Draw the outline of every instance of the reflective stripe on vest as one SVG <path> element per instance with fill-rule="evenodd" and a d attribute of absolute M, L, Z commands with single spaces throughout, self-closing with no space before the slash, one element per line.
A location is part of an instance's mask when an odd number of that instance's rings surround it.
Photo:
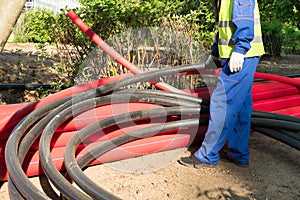
<path fill-rule="evenodd" d="M 218 47 L 220 56 L 222 58 L 230 58 L 234 48 L 234 43 L 232 40 L 232 36 L 235 30 L 235 27 L 233 22 L 232 21 L 232 9 L 227 9 L 233 7 L 233 4 L 234 0 L 226 0 L 228 1 L 223 0 L 220 7 L 218 27 L 219 35 Z M 250 57 L 263 55 L 265 53 L 263 45 L 261 27 L 259 13 L 258 5 L 256 0 L 255 0 L 254 17 L 254 39 L 250 42 L 251 47 L 246 54 L 245 57 Z"/>

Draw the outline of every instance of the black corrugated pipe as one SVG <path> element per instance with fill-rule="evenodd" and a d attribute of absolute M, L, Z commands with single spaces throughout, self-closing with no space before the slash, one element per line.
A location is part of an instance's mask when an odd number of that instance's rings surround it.
<path fill-rule="evenodd" d="M 39 88 L 44 89 L 53 89 L 54 87 L 53 85 L 49 84 L 0 84 L 0 90 L 8 90 L 12 89 L 19 90 L 32 90 L 41 89 Z M 64 85 L 63 85 L 59 88 L 61 89 L 65 89 L 68 88 Z M 70 85 L 69 87 L 71 87 Z"/>
<path fill-rule="evenodd" d="M 289 132 L 288 135 L 285 131 L 283 132 L 279 130 L 269 128 L 261 127 L 255 127 L 257 126 L 253 127 L 253 130 L 258 131 L 258 132 L 270 137 L 283 143 L 289 145 L 289 146 L 294 148 L 298 150 L 300 150 L 300 140 L 295 139 L 293 136 L 293 132 Z"/>
<path fill-rule="evenodd" d="M 300 150 L 300 118 L 274 113 L 258 111 L 253 111 L 252 115 L 251 122 L 252 129 L 272 138 L 277 140 L 294 148 L 298 150 Z"/>
<path fill-rule="evenodd" d="M 39 88 L 46 89 L 53 89 L 54 87 L 52 85 L 48 84 L 0 84 L 0 90 L 8 90 L 12 89 L 23 90 L 35 90 Z"/>

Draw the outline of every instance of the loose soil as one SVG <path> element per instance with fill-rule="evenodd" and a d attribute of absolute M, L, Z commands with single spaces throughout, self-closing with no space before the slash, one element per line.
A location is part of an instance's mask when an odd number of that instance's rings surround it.
<path fill-rule="evenodd" d="M 254 131 L 250 139 L 250 145 L 251 154 L 249 167 L 243 168 L 227 162 L 220 161 L 218 167 L 196 169 L 184 167 L 176 162 L 178 157 L 191 154 L 199 146 L 188 148 L 178 149 L 112 163 L 89 167 L 85 172 L 91 179 L 112 193 L 123 199 L 204 199 L 235 199 L 239 200 L 254 199 L 262 200 L 271 199 L 286 199 L 295 200 L 300 199 L 300 152 L 288 146 Z M 4 51 L 0 55 L 0 83 L 16 83 L 51 84 L 53 80 L 65 77 L 52 68 L 60 60 L 54 56 L 42 61 L 34 45 L 7 44 Z M 257 71 L 279 74 L 287 74 L 300 73 L 300 56 L 288 56 L 277 58 L 264 57 L 261 61 Z M 0 90 L 0 103 L 5 104 L 28 102 L 38 100 L 39 96 L 37 91 L 9 90 Z M 0 199 L 9 199 L 8 191 L 6 182 L 1 182 Z M 29 178 L 39 187 L 45 187 L 45 176 Z M 55 54 L 55 48 L 47 47 L 48 52 Z"/>

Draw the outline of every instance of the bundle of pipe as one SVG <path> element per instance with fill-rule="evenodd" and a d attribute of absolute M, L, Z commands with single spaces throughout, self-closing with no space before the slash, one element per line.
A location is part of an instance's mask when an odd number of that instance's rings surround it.
<path fill-rule="evenodd" d="M 29 180 L 23 170 L 22 165 L 25 156 L 33 143 L 41 136 L 39 144 L 39 159 L 44 172 L 52 183 L 54 184 L 65 197 L 73 199 L 87 199 L 94 198 L 99 199 L 114 198 L 114 196 L 106 192 L 99 186 L 89 181 L 84 176 L 80 169 L 88 164 L 99 156 L 125 143 L 142 138 L 153 136 L 160 132 L 164 132 L 173 130 L 177 133 L 187 133 L 182 130 L 207 124 L 207 119 L 199 120 L 200 110 L 207 113 L 208 109 L 201 99 L 188 95 L 171 93 L 159 91 L 134 91 L 122 90 L 112 93 L 112 91 L 127 85 L 161 76 L 168 75 L 185 71 L 196 71 L 198 66 L 185 66 L 140 74 L 130 78 L 107 84 L 80 94 L 70 97 L 66 97 L 48 104 L 32 112 L 21 121 L 14 129 L 7 143 L 5 153 L 6 163 L 9 173 L 9 187 L 10 195 L 13 199 L 22 197 L 36 199 L 47 199 L 48 197 L 37 189 Z M 64 165 L 72 179 L 77 183 L 86 194 L 77 189 L 68 182 L 60 173 L 53 162 L 51 155 L 51 140 L 57 128 L 66 121 L 87 110 L 103 105 L 118 103 L 121 102 L 145 102 L 161 105 L 164 107 L 127 113 L 100 120 L 93 123 L 78 131 L 68 142 L 64 156 Z M 151 126 L 125 134 L 118 135 L 110 138 L 102 133 L 99 134 L 99 128 L 103 129 L 128 122 L 152 118 L 162 117 L 165 118 L 162 123 Z M 98 137 L 105 137 L 103 141 L 87 152 L 77 161 L 75 161 L 75 151 L 80 143 L 86 138 L 98 132 Z M 166 120 L 166 116 L 180 116 L 171 120 Z M 183 118 L 188 115 L 187 119 Z"/>
<path fill-rule="evenodd" d="M 62 161 L 63 156 L 61 152 L 63 152 L 67 142 L 75 133 L 78 130 L 96 121 L 115 114 L 120 114 L 123 107 L 123 113 L 130 111 L 135 111 L 139 109 L 143 109 L 145 110 L 153 108 L 153 104 L 145 103 L 142 102 L 136 103 L 129 102 L 121 104 L 118 107 L 109 105 L 98 107 L 93 110 L 77 116 L 71 120 L 63 124 L 56 130 L 51 143 L 51 148 L 53 148 L 52 157 L 59 161 L 56 165 L 60 168 L 62 168 Z M 4 148 L 13 125 L 20 121 L 31 112 L 55 101 L 70 95 L 72 90 L 75 93 L 82 92 L 90 88 L 110 83 L 112 81 L 118 80 L 126 75 L 118 77 L 112 77 L 90 84 L 73 87 L 50 96 L 37 102 L 27 104 L 1 105 L 1 115 L 3 118 L 1 121 L 2 128 L 0 136 L 1 137 L 0 148 L 0 164 L 3 168 L 1 171 L 1 180 L 6 180 L 7 175 L 4 158 Z M 294 96 L 299 94 L 299 90 L 295 87 L 287 84 L 274 81 L 262 81 L 254 84 L 253 91 L 254 107 L 257 108 L 262 111 L 266 111 L 270 112 L 270 106 L 272 112 L 281 113 L 299 117 L 299 112 L 298 107 L 292 107 L 290 103 L 287 100 L 279 101 L 282 97 L 289 98 L 299 105 L 299 101 L 295 100 Z M 38 140 L 31 147 L 26 160 L 23 162 L 27 163 L 25 167 L 27 176 L 31 176 L 42 173 L 39 169 L 39 162 L 38 149 L 39 151 Z M 210 94 L 208 93 L 213 89 L 199 88 L 191 94 L 202 99 L 202 97 L 208 99 Z M 201 139 L 206 130 L 206 126 L 202 126 L 198 137 L 194 141 L 194 143 L 201 143 Z M 104 129 L 105 133 L 109 133 L 116 130 L 110 129 Z M 121 132 L 127 131 L 123 128 Z M 202 114 L 202 118 L 207 117 Z M 106 159 L 107 162 L 111 160 Z M 281 102 L 279 106 L 278 102 Z M 140 128 L 143 125 L 139 125 Z M 95 138 L 94 142 L 97 141 Z"/>
<path fill-rule="evenodd" d="M 199 98 L 183 94 L 176 94 L 162 91 L 118 90 L 112 94 L 112 91 L 132 83 L 148 80 L 154 77 L 187 71 L 195 71 L 197 66 L 186 66 L 145 73 L 129 78 L 106 84 L 99 87 L 80 94 L 63 98 L 52 102 L 33 111 L 27 116 L 16 126 L 7 143 L 6 152 L 6 161 L 9 172 L 9 180 L 10 194 L 12 198 L 18 198 L 22 197 L 47 199 L 44 193 L 40 192 L 36 193 L 37 189 L 29 180 L 21 167 L 25 156 L 33 143 L 41 135 L 39 147 L 39 158 L 43 169 L 50 181 L 62 192 L 63 196 L 73 199 L 106 198 L 117 198 L 90 180 L 82 173 L 81 168 L 87 165 L 96 158 L 127 142 L 146 137 L 154 137 L 155 133 L 172 130 L 176 130 L 185 128 L 198 127 L 200 121 L 200 125 L 207 125 L 207 118 L 199 118 L 200 110 L 204 114 L 208 114 L 208 105 Z M 137 111 L 122 114 L 108 118 L 89 124 L 74 134 L 72 138 L 67 141 L 64 158 L 64 164 L 70 176 L 86 193 L 83 193 L 72 186 L 60 173 L 51 157 L 50 148 L 51 140 L 58 127 L 65 122 L 83 112 L 101 105 L 119 103 L 122 102 L 136 102 L 141 103 L 146 102 L 161 105 L 162 107 L 147 110 Z M 252 124 L 254 130 L 258 130 L 294 147 L 299 149 L 299 132 L 299 118 L 283 116 L 277 114 L 254 112 Z M 91 150 L 85 152 L 77 162 L 75 159 L 75 151 L 84 139 L 99 131 L 99 127 L 103 129 L 130 121 L 147 119 L 150 117 L 154 117 L 179 116 L 189 115 L 188 120 L 183 119 L 169 120 L 165 123 L 157 124 L 131 132 L 128 134 L 118 134 L 114 136 L 105 136 L 105 140 L 95 144 Z M 274 128 L 280 128 L 285 130 L 274 136 Z M 104 137 L 103 132 L 97 137 Z M 271 124 L 276 124 L 276 127 L 272 127 Z M 286 134 L 284 138 L 282 134 Z M 88 142 L 96 142 L 92 140 Z"/>

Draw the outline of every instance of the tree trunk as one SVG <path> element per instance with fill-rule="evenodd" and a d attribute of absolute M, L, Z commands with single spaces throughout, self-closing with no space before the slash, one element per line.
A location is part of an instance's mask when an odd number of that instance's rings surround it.
<path fill-rule="evenodd" d="M 17 21 L 26 2 L 26 0 L 1 0 L 0 9 L 0 53 L 1 53 L 13 29 L 13 28 Z"/>

